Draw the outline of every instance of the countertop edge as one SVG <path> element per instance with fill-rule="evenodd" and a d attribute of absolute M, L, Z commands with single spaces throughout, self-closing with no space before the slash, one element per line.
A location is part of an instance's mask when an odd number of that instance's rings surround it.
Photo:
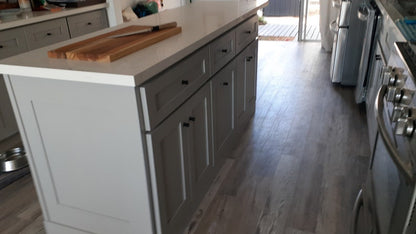
<path fill-rule="evenodd" d="M 163 58 L 160 59 L 139 72 L 130 74 L 114 73 L 110 71 L 86 70 L 71 70 L 78 65 L 70 65 L 66 68 L 60 67 L 38 67 L 27 64 L 16 64 L 4 62 L 2 65 L 0 61 L 0 69 L 4 75 L 21 76 L 45 79 L 91 83 L 120 86 L 136 87 L 146 82 L 156 75 L 173 65 L 204 46 L 219 36 L 233 28 L 250 17 L 255 15 L 259 9 L 263 8 L 268 5 L 268 1 L 264 1 L 255 6 L 248 8 L 247 11 L 229 21 L 225 24 L 220 26 L 204 36 L 192 42 L 188 45 Z M 66 41 L 50 46 L 49 46 L 30 52 L 32 56 L 36 55 L 36 51 L 44 51 L 57 46 L 64 45 L 70 42 Z M 129 24 L 127 23 L 103 30 L 97 33 L 108 32 Z M 74 42 L 85 39 L 93 35 L 79 37 L 70 41 Z M 18 60 L 22 55 L 11 56 Z M 68 61 L 68 63 L 77 63 L 77 61 Z M 125 57 L 126 61 L 131 58 Z"/>
<path fill-rule="evenodd" d="M 254 9 L 241 16 L 228 24 L 222 27 L 208 35 L 191 45 L 171 56 L 166 58 L 158 63 L 138 74 L 134 77 L 135 81 L 134 82 L 136 86 L 139 86 L 147 81 L 159 73 L 173 65 L 207 44 L 219 36 L 235 27 L 249 17 L 255 15 L 259 9 L 263 8 L 268 5 L 268 1 L 267 3 L 261 5 Z"/>
<path fill-rule="evenodd" d="M 7 76 L 9 75 L 16 76 L 30 77 L 44 79 L 49 79 L 65 81 L 76 82 L 93 83 L 106 85 L 127 86 L 131 87 L 135 87 L 134 77 L 126 75 L 120 75 L 103 73 L 99 73 L 84 71 L 68 71 L 64 72 L 60 69 L 40 68 L 12 65 L 8 65 L 0 64 L 0 70 L 3 69 L 14 70 L 13 73 L 3 74 Z M 30 76 L 26 75 L 30 73 Z M 85 79 L 88 78 L 88 80 Z"/>

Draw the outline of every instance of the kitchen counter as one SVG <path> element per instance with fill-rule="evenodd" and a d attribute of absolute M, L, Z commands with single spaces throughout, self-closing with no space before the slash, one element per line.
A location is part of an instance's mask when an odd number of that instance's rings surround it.
<path fill-rule="evenodd" d="M 103 9 L 107 7 L 106 2 L 101 4 L 97 4 L 89 6 L 82 7 L 76 8 L 66 8 L 58 12 L 44 11 L 32 11 L 24 12 L 16 18 L 4 19 L 0 19 L 0 30 L 4 30 L 22 26 L 54 19 L 83 13 L 100 9 Z"/>
<path fill-rule="evenodd" d="M 252 1 L 229 1 L 197 2 L 139 19 L 135 21 L 99 31 L 0 61 L 0 73 L 5 74 L 4 78 L 25 148 L 42 210 L 45 228 L 48 233 L 121 233 L 174 234 L 183 233 L 226 159 L 237 145 L 255 111 L 257 79 L 258 21 L 257 10 L 269 4 L 266 0 Z M 90 62 L 48 58 L 47 51 L 97 35 L 131 25 L 153 25 L 167 23 L 175 20 L 182 29 L 181 33 L 111 63 Z"/>
<path fill-rule="evenodd" d="M 168 10 L 127 23 L 64 42 L 5 59 L 0 61 L 0 73 L 32 77 L 40 77 L 50 79 L 130 86 L 138 86 L 153 76 L 177 62 L 244 20 L 249 15 L 255 14 L 257 10 L 268 4 L 266 0 L 256 1 L 223 1 L 197 2 L 178 8 Z M 90 62 L 48 58 L 47 51 L 97 35 L 108 32 L 131 25 L 155 25 L 165 23 L 175 21 L 182 27 L 182 33 L 172 37 L 110 63 Z"/>

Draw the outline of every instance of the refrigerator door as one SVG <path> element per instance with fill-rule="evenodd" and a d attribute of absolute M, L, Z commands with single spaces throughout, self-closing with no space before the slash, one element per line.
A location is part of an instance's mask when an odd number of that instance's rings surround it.
<path fill-rule="evenodd" d="M 331 80 L 333 83 L 337 83 L 341 82 L 342 78 L 342 73 L 344 66 L 344 61 L 346 50 L 346 44 L 348 33 L 348 28 L 339 28 L 338 33 L 336 36 L 336 46 L 334 49 L 332 56 L 332 65 Z"/>
<path fill-rule="evenodd" d="M 339 27 L 348 27 L 349 25 L 350 14 L 351 8 L 351 1 L 342 1 L 341 6 L 340 14 L 339 19 Z"/>

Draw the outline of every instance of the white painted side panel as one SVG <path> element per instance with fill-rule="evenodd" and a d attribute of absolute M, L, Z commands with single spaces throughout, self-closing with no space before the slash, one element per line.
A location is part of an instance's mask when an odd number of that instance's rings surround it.
<path fill-rule="evenodd" d="M 25 146 L 30 154 L 32 166 L 37 172 L 37 185 L 45 202 L 44 207 L 48 214 L 46 220 L 88 232 L 99 233 L 137 233 L 138 229 L 146 233 L 153 233 L 153 225 L 144 154 L 141 131 L 134 88 L 103 85 L 87 85 L 74 82 L 53 81 L 41 82 L 45 80 L 23 77 L 12 77 L 11 84 L 24 129 L 28 142 Z"/>

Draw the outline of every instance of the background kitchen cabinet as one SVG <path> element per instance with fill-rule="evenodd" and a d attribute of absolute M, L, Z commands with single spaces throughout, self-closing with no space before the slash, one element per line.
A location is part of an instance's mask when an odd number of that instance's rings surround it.
<path fill-rule="evenodd" d="M 157 184 L 160 218 L 162 233 L 179 233 L 187 223 L 189 219 L 208 189 L 215 175 L 215 169 L 213 163 L 211 143 L 210 92 L 208 83 L 194 95 L 152 132 L 147 135 L 150 152 L 150 160 L 154 160 L 155 173 Z"/>
<path fill-rule="evenodd" d="M 108 27 L 107 17 L 105 9 L 102 9 L 93 11 L 66 17 L 64 17 L 24 26 L 0 31 L 0 59 L 15 55 L 55 43 L 86 34 Z M 0 141 L 18 132 L 18 128 L 4 82 L 3 76 L 0 74 Z"/>
<path fill-rule="evenodd" d="M 2 75 L 0 75 L 0 140 L 4 139 L 18 132 L 17 124 L 15 118 L 8 94 L 7 91 Z"/>
<path fill-rule="evenodd" d="M 223 156 L 229 152 L 230 148 L 229 139 L 230 141 L 234 126 L 234 90 L 235 82 L 234 84 L 235 68 L 235 60 L 233 60 L 215 75 L 212 79 L 212 89 L 213 111 L 213 120 L 214 148 L 215 160 L 220 161 L 222 156 Z"/>
<path fill-rule="evenodd" d="M 238 128 L 246 124 L 249 120 L 253 113 L 255 108 L 256 94 L 257 72 L 257 52 L 258 42 L 259 41 L 255 40 L 238 55 L 236 59 L 236 71 L 235 86 L 236 84 L 235 93 L 235 121 Z"/>

